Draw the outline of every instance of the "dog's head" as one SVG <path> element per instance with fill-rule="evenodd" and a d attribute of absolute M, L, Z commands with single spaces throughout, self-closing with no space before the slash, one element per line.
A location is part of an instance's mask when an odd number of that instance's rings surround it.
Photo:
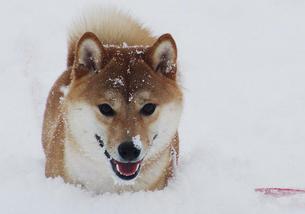
<path fill-rule="evenodd" d="M 71 74 L 71 82 L 68 93 L 65 99 L 65 119 L 70 135 L 79 148 L 83 152 L 90 158 L 98 160 L 107 158 L 115 174 L 125 180 L 131 180 L 139 174 L 142 163 L 156 155 L 168 147 L 177 130 L 182 108 L 182 94 L 176 81 L 177 65 L 176 67 L 177 52 L 175 42 L 169 34 L 162 35 L 151 47 L 104 46 L 94 34 L 88 32 L 81 37 L 77 44 Z"/>

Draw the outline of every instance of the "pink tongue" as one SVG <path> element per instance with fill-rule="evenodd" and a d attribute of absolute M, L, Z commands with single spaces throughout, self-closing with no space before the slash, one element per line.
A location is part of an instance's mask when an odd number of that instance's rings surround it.
<path fill-rule="evenodd" d="M 120 173 L 126 175 L 132 175 L 136 172 L 138 164 L 140 163 L 136 162 L 138 163 L 118 163 L 117 161 L 117 165 Z"/>

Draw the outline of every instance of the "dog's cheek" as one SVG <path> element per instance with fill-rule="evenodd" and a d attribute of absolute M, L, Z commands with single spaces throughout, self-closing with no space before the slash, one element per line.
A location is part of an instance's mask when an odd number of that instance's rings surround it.
<path fill-rule="evenodd" d="M 152 143 L 151 148 L 149 154 L 151 156 L 155 155 L 159 152 L 163 150 L 171 141 L 175 135 L 176 134 L 180 119 L 182 110 L 182 106 L 181 103 L 176 102 L 172 102 L 165 105 L 161 106 L 160 107 L 158 119 L 152 124 L 150 126 L 150 138 L 152 139 Z"/>
<path fill-rule="evenodd" d="M 103 141 L 107 142 L 106 130 L 104 126 L 97 119 L 93 107 L 88 104 L 78 102 L 80 103 L 74 103 L 69 105 L 69 109 L 66 114 L 67 118 L 68 132 L 72 135 L 73 140 L 82 151 L 88 155 L 93 159 L 99 160 L 104 157 L 101 149 L 97 141 L 96 142 L 95 134 L 98 134 L 103 140 Z"/>

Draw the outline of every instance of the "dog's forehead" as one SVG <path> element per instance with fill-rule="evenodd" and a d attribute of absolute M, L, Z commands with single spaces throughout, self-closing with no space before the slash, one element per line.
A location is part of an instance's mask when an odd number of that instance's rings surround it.
<path fill-rule="evenodd" d="M 147 98 L 152 92 L 156 86 L 157 82 L 156 82 L 151 74 L 152 70 L 144 61 L 140 59 L 134 60 L 136 61 L 123 62 L 119 60 L 115 59 L 101 72 L 105 73 L 101 75 L 103 86 L 103 90 L 108 91 L 112 91 L 106 96 L 114 96 L 118 93 L 122 95 L 126 100 L 128 102 L 134 101 L 135 97 Z"/>
<path fill-rule="evenodd" d="M 133 94 L 131 92 L 128 97 L 124 97 L 120 92 L 111 90 L 107 90 L 104 94 L 104 98 L 113 105 L 115 106 L 119 106 L 122 101 L 122 99 L 126 101 L 125 102 L 127 101 L 127 103 L 133 103 L 137 105 L 143 105 L 146 101 L 152 99 L 151 92 L 146 90 L 139 91 Z"/>

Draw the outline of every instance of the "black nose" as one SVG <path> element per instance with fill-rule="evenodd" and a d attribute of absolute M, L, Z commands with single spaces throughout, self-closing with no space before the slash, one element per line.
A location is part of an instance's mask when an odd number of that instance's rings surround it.
<path fill-rule="evenodd" d="M 131 141 L 127 141 L 129 142 L 124 142 L 119 145 L 118 150 L 119 154 L 123 159 L 127 161 L 131 161 L 136 159 L 138 158 L 140 154 L 140 150 L 139 149 L 135 147 L 134 143 Z"/>

